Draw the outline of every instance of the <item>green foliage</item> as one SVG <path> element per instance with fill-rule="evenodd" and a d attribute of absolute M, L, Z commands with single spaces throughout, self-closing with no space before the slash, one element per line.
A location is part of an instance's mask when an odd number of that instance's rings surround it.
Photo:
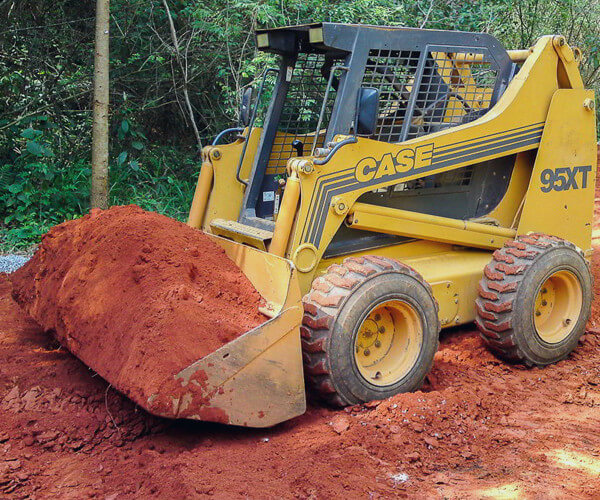
<path fill-rule="evenodd" d="M 9 248 L 17 248 L 27 246 L 37 241 L 41 235 L 54 225 L 82 215 L 89 209 L 90 164 L 88 157 L 58 160 L 51 149 L 60 144 L 56 132 L 56 126 L 48 120 L 40 120 L 35 127 L 31 124 L 11 141 L 14 146 L 11 162 L 0 164 L 0 191 L 2 195 L 0 206 L 0 226 L 4 227 L 0 245 Z M 125 149 L 117 154 L 110 165 L 111 181 L 110 202 L 115 205 L 134 203 L 146 209 L 156 211 L 181 220 L 185 219 L 198 173 L 198 165 L 194 157 L 173 147 L 161 146 L 146 147 L 142 141 L 146 136 L 127 125 L 124 119 L 119 125 L 124 135 L 119 145 Z"/>
<path fill-rule="evenodd" d="M 600 3 L 596 0 L 407 0 L 239 0 L 169 0 L 186 74 L 179 71 L 163 0 L 111 0 L 111 204 L 135 203 L 180 219 L 184 219 L 194 190 L 200 156 L 183 95 L 186 87 L 203 145 L 237 120 L 238 96 L 245 85 L 256 82 L 264 68 L 273 65 L 273 56 L 255 50 L 253 29 L 320 21 L 360 23 L 490 32 L 509 48 L 527 48 L 542 34 L 563 33 L 572 45 L 582 47 L 585 57 L 582 67 L 586 85 L 600 90 Z M 92 76 L 95 2 L 21 0 L 17 2 L 0 2 L 0 246 L 25 246 L 35 242 L 48 227 L 87 212 L 89 204 Z M 263 105 L 270 96 L 267 84 Z"/>
<path fill-rule="evenodd" d="M 61 143 L 55 140 L 61 136 L 55 124 L 43 116 L 28 120 L 27 127 L 19 133 L 16 126 L 7 135 L 12 147 L 11 154 L 4 158 L 0 168 L 0 189 L 3 195 L 0 205 L 0 224 L 4 225 L 3 244 L 10 246 L 21 246 L 36 240 L 40 234 L 53 225 L 80 215 L 86 206 L 89 193 L 89 166 L 86 161 L 77 160 L 67 163 L 59 163 L 52 149 Z"/>

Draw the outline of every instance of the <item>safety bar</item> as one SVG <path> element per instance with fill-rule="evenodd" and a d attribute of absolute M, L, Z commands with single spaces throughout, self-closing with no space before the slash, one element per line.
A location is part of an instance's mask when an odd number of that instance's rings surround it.
<path fill-rule="evenodd" d="M 458 62 L 471 63 L 479 63 L 484 62 L 484 54 L 478 53 L 459 53 L 454 55 L 454 60 Z M 524 62 L 531 53 L 530 49 L 521 49 L 517 50 L 508 50 L 507 52 L 510 59 L 514 62 Z"/>
<path fill-rule="evenodd" d="M 236 132 L 240 135 L 244 130 L 244 128 L 236 127 L 234 128 L 229 128 L 221 131 L 215 138 L 212 143 L 213 147 L 214 146 L 218 145 L 221 139 L 225 136 L 230 133 Z"/>
<path fill-rule="evenodd" d="M 267 68 L 264 72 L 255 103 L 249 124 L 248 125 L 249 134 L 252 132 L 253 126 L 255 120 L 263 89 L 266 81 L 267 75 L 271 72 L 278 73 L 280 69 L 276 68 Z M 240 173 L 244 158 L 248 143 L 248 141 L 245 141 L 241 152 L 240 157 L 236 171 L 236 179 L 245 186 L 248 187 L 248 182 L 240 178 Z"/>

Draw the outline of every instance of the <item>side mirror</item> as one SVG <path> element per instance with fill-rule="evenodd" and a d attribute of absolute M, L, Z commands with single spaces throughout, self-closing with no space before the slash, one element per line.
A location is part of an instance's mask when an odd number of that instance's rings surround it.
<path fill-rule="evenodd" d="M 253 87 L 249 87 L 244 90 L 242 96 L 240 108 L 240 122 L 243 127 L 247 127 L 250 122 L 250 113 L 252 100 L 254 91 Z"/>
<path fill-rule="evenodd" d="M 379 98 L 379 90 L 368 87 L 361 87 L 358 93 L 357 110 L 355 122 L 356 132 L 358 134 L 372 136 L 375 132 L 378 118 Z"/>

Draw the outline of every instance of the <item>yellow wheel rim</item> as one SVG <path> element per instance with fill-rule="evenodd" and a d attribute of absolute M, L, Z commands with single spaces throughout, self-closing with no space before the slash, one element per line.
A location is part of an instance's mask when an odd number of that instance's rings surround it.
<path fill-rule="evenodd" d="M 361 325 L 355 339 L 355 361 L 360 374 L 370 383 L 377 386 L 386 386 L 394 384 L 406 376 L 416 362 L 423 342 L 423 328 L 421 320 L 416 310 L 406 302 L 399 300 L 391 300 L 374 307 Z"/>
<path fill-rule="evenodd" d="M 581 311 L 583 295 L 581 285 L 577 277 L 569 271 L 561 270 L 551 275 L 541 286 L 536 297 L 534 315 L 534 323 L 537 333 L 542 340 L 551 344 L 561 342 L 571 333 L 579 318 Z"/>

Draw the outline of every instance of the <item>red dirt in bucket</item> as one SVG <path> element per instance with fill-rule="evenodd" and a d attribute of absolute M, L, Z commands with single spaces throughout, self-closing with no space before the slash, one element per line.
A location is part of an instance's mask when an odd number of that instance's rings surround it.
<path fill-rule="evenodd" d="M 173 375 L 266 320 L 258 311 L 261 298 L 250 282 L 219 246 L 204 234 L 172 219 L 130 205 L 102 211 L 96 210 L 82 218 L 56 226 L 43 237 L 41 246 L 31 261 L 12 275 L 14 299 L 44 328 L 53 332 L 58 341 L 119 390 L 147 408 L 148 397 L 163 390 L 172 391 Z M 160 404 L 171 405 L 169 397 Z"/>

